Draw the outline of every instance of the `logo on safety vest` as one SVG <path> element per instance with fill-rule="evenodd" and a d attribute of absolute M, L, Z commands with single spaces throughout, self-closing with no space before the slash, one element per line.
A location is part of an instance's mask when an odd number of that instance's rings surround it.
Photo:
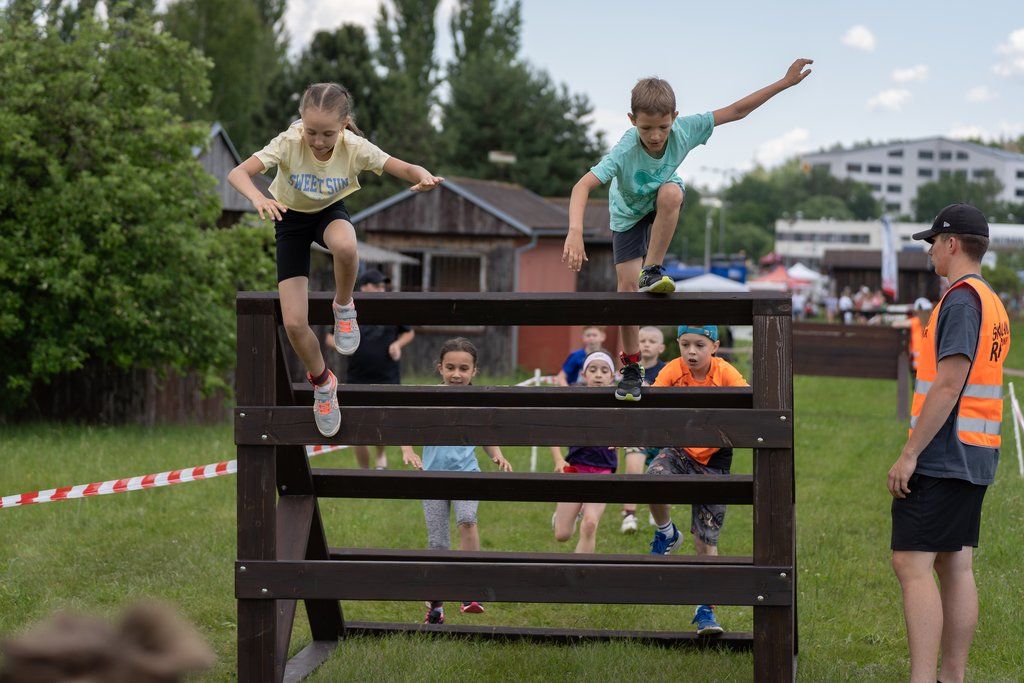
<path fill-rule="evenodd" d="M 990 361 L 995 362 L 999 361 L 1009 341 L 1010 332 L 1008 323 L 1004 322 L 998 322 L 993 325 L 992 338 L 992 346 L 990 352 Z"/>

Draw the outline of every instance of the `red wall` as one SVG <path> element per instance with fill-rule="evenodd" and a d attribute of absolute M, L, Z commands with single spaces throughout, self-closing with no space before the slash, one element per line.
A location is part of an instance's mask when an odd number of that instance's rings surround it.
<path fill-rule="evenodd" d="M 568 294 L 576 291 L 576 274 L 561 262 L 564 240 L 560 238 L 539 238 L 537 246 L 519 255 L 519 292 L 564 292 Z M 520 326 L 517 365 L 530 371 L 539 367 L 544 374 L 556 374 L 568 353 L 580 346 L 581 328 L 570 326 Z"/>

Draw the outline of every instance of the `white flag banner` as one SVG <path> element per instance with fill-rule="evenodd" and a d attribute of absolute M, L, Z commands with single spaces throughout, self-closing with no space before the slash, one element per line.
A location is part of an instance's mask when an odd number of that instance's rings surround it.
<path fill-rule="evenodd" d="M 896 301 L 898 294 L 898 271 L 896 245 L 894 231 L 887 215 L 883 215 L 881 220 L 882 226 L 881 243 L 881 287 L 883 291 L 892 301 Z"/>

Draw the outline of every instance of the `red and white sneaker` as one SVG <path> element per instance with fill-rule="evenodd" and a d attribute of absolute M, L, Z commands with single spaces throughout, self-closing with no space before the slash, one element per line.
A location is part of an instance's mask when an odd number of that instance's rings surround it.
<path fill-rule="evenodd" d="M 459 608 L 462 613 L 471 613 L 476 614 L 483 613 L 485 610 L 483 605 L 476 601 L 464 601 Z"/>
<path fill-rule="evenodd" d="M 336 350 L 341 355 L 351 355 L 358 349 L 361 337 L 356 315 L 355 305 L 341 306 L 333 301 L 332 308 L 335 322 L 333 330 Z"/>

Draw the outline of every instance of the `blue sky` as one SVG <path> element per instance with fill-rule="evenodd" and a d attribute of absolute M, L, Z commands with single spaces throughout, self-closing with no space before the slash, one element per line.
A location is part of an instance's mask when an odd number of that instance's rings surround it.
<path fill-rule="evenodd" d="M 1024 4 L 1007 0 L 961 4 L 916 1 L 796 3 L 791 1 L 694 3 L 660 1 L 627 3 L 604 0 L 523 0 L 523 55 L 535 66 L 546 69 L 554 79 L 590 97 L 595 109 L 594 121 L 612 145 L 626 128 L 630 89 L 638 78 L 657 74 L 674 86 L 681 113 L 696 113 L 720 107 L 780 78 L 795 57 L 814 58 L 814 73 L 800 85 L 781 94 L 746 119 L 717 129 L 706 147 L 693 151 L 679 170 L 686 181 L 717 187 L 723 174 L 708 169 L 747 170 L 757 161 L 770 166 L 797 152 L 866 139 L 916 138 L 938 135 L 995 137 L 1024 135 Z M 307 42 L 313 31 L 351 21 L 370 26 L 381 0 L 290 0 L 285 22 L 295 48 Z M 438 57 L 444 62 L 451 53 L 447 23 L 454 0 L 442 0 L 438 21 Z"/>

